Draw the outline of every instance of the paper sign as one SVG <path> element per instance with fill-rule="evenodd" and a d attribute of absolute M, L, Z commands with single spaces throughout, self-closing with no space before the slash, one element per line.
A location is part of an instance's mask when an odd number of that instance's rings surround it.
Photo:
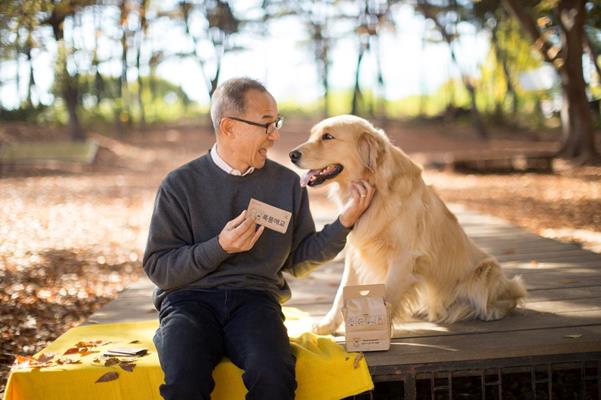
<path fill-rule="evenodd" d="M 265 227 L 281 233 L 285 233 L 291 218 L 291 212 L 275 207 L 252 198 L 251 199 L 248 208 L 248 215 L 255 220 L 256 223 L 265 226 Z"/>
<path fill-rule="evenodd" d="M 343 288 L 343 313 L 345 325 L 345 347 L 347 351 L 376 351 L 389 350 L 390 346 L 391 326 L 391 320 L 390 311 L 384 300 L 385 289 L 385 285 L 380 284 L 378 285 L 369 285 L 347 286 Z"/>

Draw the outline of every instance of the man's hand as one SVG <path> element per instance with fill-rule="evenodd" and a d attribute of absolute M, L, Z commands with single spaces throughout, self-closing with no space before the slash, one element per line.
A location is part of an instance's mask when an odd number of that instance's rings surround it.
<path fill-rule="evenodd" d="M 264 231 L 264 226 L 262 226 L 257 230 L 255 220 L 247 216 L 247 212 L 245 209 L 239 216 L 227 223 L 219 235 L 218 240 L 222 248 L 229 254 L 247 251 L 251 249 Z"/>
<path fill-rule="evenodd" d="M 351 187 L 351 194 L 352 198 L 346 206 L 339 218 L 342 225 L 347 228 L 351 228 L 365 211 L 369 206 L 375 192 L 375 188 L 366 181 L 362 180 L 358 181 L 352 182 Z"/>

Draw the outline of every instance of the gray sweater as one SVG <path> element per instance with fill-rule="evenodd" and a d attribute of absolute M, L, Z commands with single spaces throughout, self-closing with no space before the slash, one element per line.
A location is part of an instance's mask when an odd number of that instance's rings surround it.
<path fill-rule="evenodd" d="M 300 187 L 298 174 L 268 159 L 264 167 L 246 176 L 236 176 L 228 174 L 216 165 L 208 153 L 169 173 L 159 187 L 155 202 L 143 264 L 144 271 L 157 286 L 153 298 L 156 309 L 160 309 L 161 301 L 168 292 L 186 288 L 237 288 L 265 290 L 271 293 L 283 303 L 290 297 L 290 289 L 282 274 L 285 270 L 294 276 L 304 276 L 323 262 L 332 258 L 344 247 L 349 230 L 337 220 L 317 233 L 310 211 L 306 189 Z M 227 222 L 233 219 L 246 209 L 251 198 L 291 212 L 292 216 L 285 234 L 266 229 L 250 251 L 228 255 L 220 246 L 217 237 Z"/>

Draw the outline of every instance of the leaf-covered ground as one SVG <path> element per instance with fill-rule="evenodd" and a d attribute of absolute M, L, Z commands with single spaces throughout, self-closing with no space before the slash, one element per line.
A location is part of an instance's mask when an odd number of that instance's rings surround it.
<path fill-rule="evenodd" d="M 4 389 L 9 369 L 16 355 L 33 355 L 69 328 L 80 323 L 142 275 L 141 262 L 156 187 L 167 171 L 206 152 L 214 140 L 208 128 L 187 124 L 180 126 L 161 127 L 134 135 L 123 141 L 92 135 L 103 146 L 95 166 L 81 172 L 25 169 L 6 170 L 0 180 L 0 394 Z M 445 200 L 464 203 L 469 207 L 502 217 L 537 233 L 587 243 L 593 248 L 601 244 L 601 168 L 584 168 L 560 175 L 542 174 L 473 175 L 426 170 L 424 175 L 427 181 L 434 185 Z M 386 128 L 394 142 L 410 154 L 484 148 L 524 147 L 537 149 L 550 143 L 501 136 L 489 143 L 478 142 L 465 127 L 433 126 L 410 126 L 393 124 Z M 291 121 L 282 132 L 282 139 L 272 152 L 271 157 L 289 166 L 285 156 L 294 146 L 305 140 L 309 126 L 306 122 Z M 64 132 L 55 130 L 47 131 L 22 125 L 1 125 L 0 140 L 44 138 L 51 139 L 64 137 Z M 323 190 L 312 191 L 312 206 L 315 214 L 333 213 Z"/>

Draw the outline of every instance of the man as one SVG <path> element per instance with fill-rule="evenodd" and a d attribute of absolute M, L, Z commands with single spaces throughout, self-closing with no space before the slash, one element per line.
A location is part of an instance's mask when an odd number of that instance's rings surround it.
<path fill-rule="evenodd" d="M 281 273 L 285 270 L 295 276 L 305 275 L 321 263 L 334 257 L 344 246 L 347 234 L 371 201 L 374 189 L 365 182 L 357 182 L 352 190 L 352 200 L 336 221 L 316 233 L 305 189 L 300 187 L 298 174 L 266 158 L 268 151 L 279 138 L 282 123 L 275 100 L 259 82 L 242 78 L 227 81 L 217 88 L 212 98 L 211 116 L 216 134 L 216 143 L 209 153 L 169 173 L 160 186 L 157 195 L 142 267 L 156 286 L 154 302 L 159 312 L 160 326 L 154 338 L 165 380 L 159 391 L 165 399 L 209 399 L 214 386 L 211 372 L 224 355 L 244 371 L 243 380 L 250 399 L 293 399 L 296 386 L 294 373 L 295 361 L 284 324 L 280 303 L 290 297 L 290 290 Z M 251 198 L 290 212 L 291 217 L 285 233 L 258 227 L 246 211 Z"/>

